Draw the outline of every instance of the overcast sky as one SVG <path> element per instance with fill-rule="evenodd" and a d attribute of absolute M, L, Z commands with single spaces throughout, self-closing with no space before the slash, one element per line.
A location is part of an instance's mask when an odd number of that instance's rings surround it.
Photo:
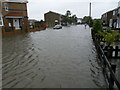
<path fill-rule="evenodd" d="M 28 10 L 29 18 L 32 19 L 40 20 L 43 19 L 44 21 L 44 13 L 48 12 L 49 11 L 53 11 L 61 14 L 65 14 L 66 11 L 69 10 L 73 13 L 71 14 L 76 14 L 78 18 L 79 17 L 80 18 L 84 16 L 89 15 L 89 2 L 92 2 L 92 17 L 95 18 L 100 18 L 102 14 L 106 12 L 107 11 L 111 10 L 115 8 L 117 8 L 118 4 L 118 3 L 120 0 L 29 0 L 28 6 Z"/>

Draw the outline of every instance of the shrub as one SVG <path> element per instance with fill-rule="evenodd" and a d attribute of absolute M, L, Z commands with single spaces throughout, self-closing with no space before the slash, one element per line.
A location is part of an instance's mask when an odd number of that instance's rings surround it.
<path fill-rule="evenodd" d="M 102 24 L 99 20 L 95 20 L 93 24 L 93 29 L 95 32 L 102 31 Z"/>
<path fill-rule="evenodd" d="M 112 33 L 112 29 L 109 27 L 107 27 L 106 32 L 111 33 Z"/>
<path fill-rule="evenodd" d="M 116 31 L 112 31 L 111 28 L 107 28 L 107 31 L 103 32 L 104 31 L 98 31 L 98 32 L 105 40 L 107 45 L 109 46 L 115 42 L 115 41 L 119 40 L 120 36 Z"/>

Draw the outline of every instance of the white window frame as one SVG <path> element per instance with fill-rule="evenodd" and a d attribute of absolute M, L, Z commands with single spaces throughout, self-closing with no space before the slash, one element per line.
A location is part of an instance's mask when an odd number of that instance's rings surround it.
<path fill-rule="evenodd" d="M 9 8 L 8 7 L 8 3 L 4 3 L 5 12 L 6 10 L 7 12 Z"/>
<path fill-rule="evenodd" d="M 116 11 L 113 11 L 113 15 L 117 14 L 116 13 Z"/>
<path fill-rule="evenodd" d="M 1 22 L 0 26 L 3 26 L 3 22 L 2 15 L 0 15 L 0 22 Z"/>
<path fill-rule="evenodd" d="M 106 12 L 106 16 L 107 18 L 107 14 Z"/>
<path fill-rule="evenodd" d="M 120 15 L 120 9 L 119 7 L 118 12 Z"/>

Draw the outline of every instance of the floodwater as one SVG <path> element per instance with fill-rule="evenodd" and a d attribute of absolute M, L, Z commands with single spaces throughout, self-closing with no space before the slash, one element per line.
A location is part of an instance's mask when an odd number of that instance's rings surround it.
<path fill-rule="evenodd" d="M 101 88 L 105 87 L 105 84 L 104 79 L 102 74 L 102 70 L 99 65 L 96 52 L 95 47 L 92 41 L 91 34 L 89 27 L 86 28 L 88 29 L 84 29 L 84 26 L 80 25 L 79 26 L 63 27 L 63 29 L 58 30 L 48 29 L 44 31 L 42 31 L 34 32 L 22 35 L 16 35 L 9 37 L 4 37 L 3 40 L 3 50 L 2 55 L 3 53 L 2 61 L 3 65 L 2 70 L 3 80 L 3 88 Z"/>

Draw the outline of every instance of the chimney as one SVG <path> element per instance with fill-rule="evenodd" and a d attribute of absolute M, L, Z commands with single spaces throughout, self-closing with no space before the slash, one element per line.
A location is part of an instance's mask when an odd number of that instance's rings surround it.
<path fill-rule="evenodd" d="M 89 11 L 89 15 L 91 18 L 91 3 L 90 1 Z"/>

